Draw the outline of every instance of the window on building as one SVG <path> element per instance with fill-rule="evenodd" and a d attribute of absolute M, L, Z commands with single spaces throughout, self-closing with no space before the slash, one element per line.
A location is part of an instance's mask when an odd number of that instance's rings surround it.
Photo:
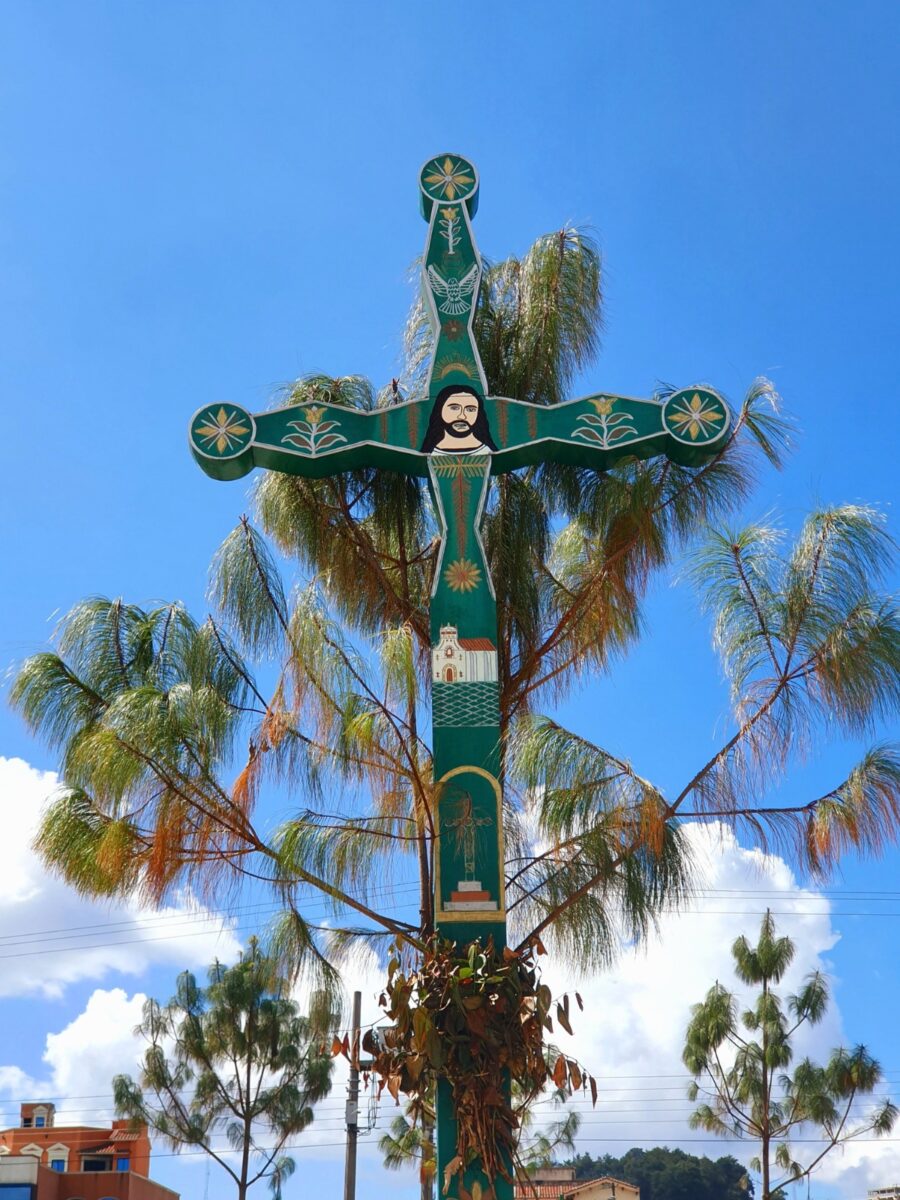
<path fill-rule="evenodd" d="M 36 1128 L 44 1127 L 47 1119 L 43 1116 L 36 1116 L 34 1122 Z"/>
<path fill-rule="evenodd" d="M 130 1161 L 128 1156 L 125 1156 L 116 1158 L 116 1171 L 129 1171 Z"/>
<path fill-rule="evenodd" d="M 83 1161 L 83 1170 L 93 1172 L 108 1171 L 110 1168 L 110 1160 L 103 1158 L 85 1158 Z"/>
<path fill-rule="evenodd" d="M 27 1128 L 32 1126 L 32 1117 L 24 1117 L 22 1120 L 22 1126 Z"/>
<path fill-rule="evenodd" d="M 52 1158 L 50 1162 L 50 1168 L 55 1171 L 62 1172 L 66 1170 L 66 1163 L 64 1159 L 60 1158 Z"/>

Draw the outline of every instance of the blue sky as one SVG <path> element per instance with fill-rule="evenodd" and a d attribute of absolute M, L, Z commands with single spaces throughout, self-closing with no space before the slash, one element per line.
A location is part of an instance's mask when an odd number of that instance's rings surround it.
<path fill-rule="evenodd" d="M 380 385 L 397 373 L 402 323 L 413 293 L 407 269 L 424 241 L 415 192 L 419 163 L 445 148 L 471 156 L 483 177 L 476 235 L 486 257 L 503 257 L 567 221 L 592 227 L 604 252 L 607 325 L 602 356 L 574 389 L 647 394 L 657 382 L 709 381 L 736 400 L 760 372 L 773 378 L 802 431 L 786 472 L 764 474 L 744 516 L 775 514 L 794 528 L 811 504 L 866 500 L 883 506 L 895 528 L 900 248 L 896 217 L 900 99 L 896 60 L 900 10 L 892 3 L 671 2 L 384 4 L 140 0 L 8 1 L 0 8 L 0 382 L 4 439 L 0 661 L 6 666 L 44 644 L 56 616 L 89 592 L 143 600 L 178 597 L 202 609 L 208 559 L 246 505 L 246 484 L 212 484 L 186 453 L 186 420 L 202 402 L 225 398 L 260 409 L 278 386 L 305 371 L 368 374 Z M 670 788 L 716 743 L 727 698 L 688 588 L 661 579 L 648 606 L 649 637 L 606 681 L 590 684 L 561 718 L 633 759 L 638 769 Z M 844 895 L 812 948 L 833 968 L 845 1036 L 867 1042 L 899 1084 L 897 920 L 900 903 Z M 184 958 L 176 941 L 123 962 L 108 957 L 44 995 L 25 977 L 0 1000 L 0 1082 L 16 1100 L 10 1066 L 46 1081 L 46 1037 L 68 1028 L 115 989 L 164 995 Z M 72 924 L 66 894 L 31 877 L 27 893 L 0 892 L 4 934 Z M 820 752 L 789 783 L 803 799 L 848 767 L 859 747 L 836 742 Z M 835 889 L 898 892 L 898 850 L 876 863 L 848 863 Z M 51 771 L 55 759 L 0 707 L 0 753 Z M 40 783 L 14 772 L 4 786 L 4 809 L 36 803 Z M 822 1188 L 821 1196 L 848 1198 L 879 1181 L 859 1167 Z M 198 1168 L 160 1159 L 159 1178 L 196 1196 Z M 317 1154 L 304 1177 L 337 1194 L 340 1159 Z M 379 1195 L 378 1175 L 364 1170 L 360 1195 Z M 737 917 L 700 926 L 729 936 Z M 900 1182 L 900 1154 L 876 1170 L 894 1170 Z"/>

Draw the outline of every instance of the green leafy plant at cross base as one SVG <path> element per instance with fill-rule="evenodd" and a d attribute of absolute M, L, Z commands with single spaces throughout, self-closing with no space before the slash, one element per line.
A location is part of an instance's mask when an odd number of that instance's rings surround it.
<path fill-rule="evenodd" d="M 798 754 L 813 751 L 824 730 L 868 731 L 900 701 L 900 620 L 883 584 L 894 550 L 876 511 L 838 506 L 811 514 L 791 545 L 771 528 L 728 529 L 725 519 L 749 494 L 760 462 L 780 463 L 787 430 L 770 384 L 758 380 L 738 407 L 721 450 L 701 467 L 661 458 L 623 460 L 601 472 L 563 463 L 528 465 L 487 479 L 481 534 L 496 597 L 499 778 L 503 786 L 503 897 L 514 951 L 521 954 L 539 938 L 578 969 L 599 970 L 690 895 L 693 879 L 685 821 L 724 822 L 755 843 L 776 845 L 801 868 L 824 874 L 848 850 L 872 854 L 897 835 L 900 768 L 895 748 L 875 745 L 822 795 L 785 805 L 774 789 Z M 95 597 L 78 604 L 59 625 L 55 646 L 24 661 L 15 677 L 11 699 L 31 728 L 59 751 L 63 785 L 44 815 L 37 844 L 45 862 L 85 895 L 139 894 L 155 902 L 187 885 L 219 904 L 246 880 L 268 887 L 281 912 L 273 932 L 286 964 L 332 992 L 339 990 L 338 967 L 356 952 L 372 949 L 386 962 L 391 944 L 404 946 L 404 974 L 423 962 L 435 936 L 436 786 L 428 727 L 433 646 L 428 611 L 442 537 L 424 478 L 359 466 L 325 478 L 264 474 L 254 493 L 255 521 L 243 516 L 213 563 L 210 613 L 194 618 L 177 602 L 150 608 Z M 573 733 L 543 713 L 590 676 L 609 672 L 640 637 L 647 586 L 691 544 L 692 572 L 731 686 L 731 723 L 721 746 L 667 792 L 615 750 Z M 600 257 L 589 237 L 569 227 L 538 239 L 526 255 L 484 267 L 471 326 L 492 396 L 517 396 L 537 409 L 559 406 L 600 345 Z M 305 376 L 278 398 L 321 432 L 321 408 L 339 404 L 379 423 L 427 393 L 434 341 L 422 304 L 415 305 L 407 328 L 405 365 L 399 379 L 379 393 L 362 377 Z M 278 823 L 259 801 L 266 788 L 280 792 Z M 272 546 L 292 563 L 297 579 L 285 580 Z M 219 437 L 228 441 L 233 413 L 223 407 Z M 459 568 L 453 582 L 467 587 L 473 573 Z M 325 902 L 332 917 L 318 921 L 313 905 Z M 450 342 L 460 333 L 450 316 L 443 327 Z M 278 680 L 268 689 L 258 681 L 274 669 Z M 421 1095 L 434 1083 L 422 1072 Z"/>
<path fill-rule="evenodd" d="M 256 940 L 251 938 L 247 951 L 233 967 L 216 962 L 210 967 L 208 987 L 200 988 L 190 971 L 179 975 L 175 994 L 166 1005 L 147 999 L 139 1031 L 148 1043 L 139 1080 L 120 1074 L 113 1081 L 117 1115 L 143 1122 L 176 1151 L 200 1148 L 233 1179 L 239 1200 L 245 1200 L 252 1186 L 265 1179 L 275 1200 L 281 1200 L 283 1183 L 294 1173 L 294 1160 L 286 1152 L 293 1138 L 307 1129 L 314 1119 L 314 1105 L 330 1092 L 333 1061 L 324 1035 L 334 1021 L 328 1007 L 304 1017 L 289 996 L 290 986 L 278 963 L 262 951 Z M 224 1135 L 228 1150 L 214 1139 Z"/>
<path fill-rule="evenodd" d="M 761 1200 L 774 1200 L 787 1186 L 809 1176 L 830 1151 L 868 1133 L 881 1137 L 892 1131 L 899 1111 L 889 1098 L 870 1105 L 863 1115 L 854 1110 L 861 1099 L 872 1095 L 883 1081 L 882 1070 L 864 1045 L 835 1049 L 823 1067 L 806 1058 L 792 1066 L 794 1034 L 803 1026 L 820 1023 L 828 1007 L 827 979 L 816 970 L 785 1003 L 774 990 L 794 958 L 795 944 L 786 936 L 778 937 L 770 911 L 762 919 L 758 943 L 752 947 L 742 934 L 731 947 L 736 973 L 741 982 L 760 989 L 753 1005 L 738 1015 L 738 998 L 717 981 L 702 1002 L 694 1006 L 686 1035 L 683 1062 L 697 1079 L 688 1092 L 691 1100 L 709 1096 L 691 1115 L 690 1126 L 728 1137 L 738 1136 L 759 1143 L 760 1152 L 750 1165 L 762 1178 Z M 791 1137 L 811 1128 L 821 1136 L 822 1145 L 803 1165 L 794 1158 Z M 781 1171 L 781 1178 L 773 1182 L 773 1167 Z"/>
<path fill-rule="evenodd" d="M 389 961 L 387 987 L 380 1001 L 391 1023 L 385 1034 L 367 1030 L 361 1047 L 371 1055 L 371 1068 L 396 1101 L 402 1093 L 410 1098 L 409 1110 L 416 1125 L 432 1107 L 434 1080 L 448 1078 L 458 1122 L 457 1160 L 445 1165 L 444 1191 L 465 1162 L 477 1157 L 489 1179 L 501 1178 L 518 1150 L 520 1116 L 551 1082 L 560 1093 L 580 1091 L 586 1085 L 596 1103 L 597 1081 L 569 1056 L 545 1046 L 545 1031 L 553 1032 L 553 1000 L 549 987 L 540 981 L 533 957 L 544 949 L 539 940 L 520 951 L 473 943 L 466 948 L 435 938 L 413 971 L 404 972 L 401 947 Z M 567 995 L 555 1004 L 555 1017 L 561 1027 L 572 1034 Z M 519 1094 L 514 1105 L 507 1094 L 506 1079 L 514 1080 Z M 461 1182 L 457 1185 L 461 1200 L 469 1200 L 469 1190 Z"/>
<path fill-rule="evenodd" d="M 403 1113 L 392 1118 L 388 1131 L 379 1138 L 378 1145 L 385 1167 L 393 1171 L 413 1166 L 418 1171 L 421 1188 L 421 1200 L 433 1200 L 436 1168 L 434 1136 L 434 1094 L 424 1096 L 424 1109 L 419 1113 L 416 1100 L 408 1102 Z M 562 1088 L 553 1092 L 553 1103 L 560 1111 L 557 1119 L 534 1129 L 535 1109 L 527 1104 L 514 1083 L 513 1098 L 520 1124 L 520 1135 L 517 1151 L 518 1162 L 528 1174 L 540 1167 L 552 1166 L 561 1152 L 575 1153 L 575 1140 L 581 1124 L 581 1116 L 577 1111 L 567 1108 L 568 1092 Z M 551 1048 L 549 1057 L 558 1062 L 558 1052 Z"/>

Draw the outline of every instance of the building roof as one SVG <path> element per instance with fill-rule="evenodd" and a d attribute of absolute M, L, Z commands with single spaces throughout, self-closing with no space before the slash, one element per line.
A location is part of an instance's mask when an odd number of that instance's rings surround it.
<path fill-rule="evenodd" d="M 516 1183 L 515 1194 L 518 1200 L 555 1200 L 577 1198 L 579 1194 L 601 1183 L 614 1183 L 618 1186 L 638 1191 L 637 1186 L 612 1176 L 605 1176 L 576 1183 L 571 1181 L 559 1180 L 551 1182 L 527 1183 Z"/>
<path fill-rule="evenodd" d="M 479 651 L 495 651 L 496 648 L 489 638 L 460 638 L 458 640 L 461 647 L 466 650 Z"/>
<path fill-rule="evenodd" d="M 572 1191 L 571 1181 L 554 1181 L 556 1182 L 543 1183 L 516 1184 L 515 1195 L 522 1200 L 559 1200 L 560 1196 Z"/>
<path fill-rule="evenodd" d="M 107 1144 L 103 1145 L 98 1148 L 93 1147 L 80 1149 L 79 1152 L 83 1155 L 110 1155 L 120 1153 L 124 1148 L 121 1143 L 132 1139 L 125 1139 L 117 1138 L 116 1140 Z"/>

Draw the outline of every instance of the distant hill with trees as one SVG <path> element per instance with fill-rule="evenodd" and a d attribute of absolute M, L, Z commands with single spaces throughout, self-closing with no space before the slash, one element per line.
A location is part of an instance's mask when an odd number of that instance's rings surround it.
<path fill-rule="evenodd" d="M 646 1150 L 632 1148 L 622 1157 L 607 1155 L 594 1158 L 586 1154 L 570 1159 L 566 1165 L 575 1166 L 577 1181 L 609 1175 L 640 1186 L 641 1200 L 747 1200 L 753 1196 L 753 1185 L 744 1166 L 729 1155 L 715 1160 L 691 1155 L 679 1149 L 657 1148 Z"/>

